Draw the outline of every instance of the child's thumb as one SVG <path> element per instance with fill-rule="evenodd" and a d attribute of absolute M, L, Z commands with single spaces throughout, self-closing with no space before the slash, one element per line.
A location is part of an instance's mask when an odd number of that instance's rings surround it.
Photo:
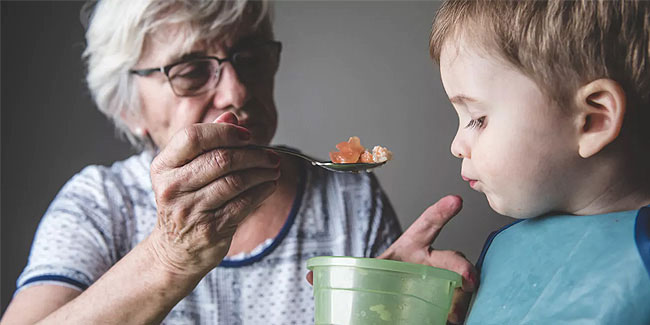
<path fill-rule="evenodd" d="M 430 246 L 446 223 L 462 209 L 462 201 L 461 197 L 454 195 L 447 195 L 425 210 L 419 218 L 415 220 L 411 226 L 407 229 L 401 237 L 408 238 L 409 242 L 417 246 L 426 247 Z"/>

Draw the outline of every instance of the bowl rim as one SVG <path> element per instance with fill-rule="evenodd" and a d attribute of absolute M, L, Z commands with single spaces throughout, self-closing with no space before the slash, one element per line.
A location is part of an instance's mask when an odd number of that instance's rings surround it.
<path fill-rule="evenodd" d="M 341 256 L 319 256 L 310 258 L 307 262 L 307 268 L 312 271 L 316 267 L 346 266 L 351 267 L 356 267 L 369 269 L 391 271 L 395 272 L 429 276 L 453 282 L 452 286 L 455 288 L 462 286 L 462 277 L 457 273 L 448 270 L 430 266 L 399 261 L 372 258 Z"/>

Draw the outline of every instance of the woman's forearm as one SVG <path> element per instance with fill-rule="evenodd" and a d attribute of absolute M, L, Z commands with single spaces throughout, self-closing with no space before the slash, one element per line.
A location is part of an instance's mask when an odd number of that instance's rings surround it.
<path fill-rule="evenodd" d="M 175 305 L 191 292 L 205 274 L 198 274 L 190 276 L 175 274 L 161 267 L 155 257 L 155 253 L 149 244 L 151 235 L 133 249 L 92 285 L 80 295 L 60 308 L 39 323 L 44 324 L 141 324 L 160 323 Z"/>

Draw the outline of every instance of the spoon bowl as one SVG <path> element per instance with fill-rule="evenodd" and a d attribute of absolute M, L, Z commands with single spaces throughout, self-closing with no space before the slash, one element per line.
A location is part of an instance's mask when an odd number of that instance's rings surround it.
<path fill-rule="evenodd" d="M 362 171 L 369 172 L 373 169 L 382 166 L 387 162 L 375 163 L 334 163 L 329 161 L 327 162 L 317 162 L 311 161 L 312 165 L 318 166 L 331 171 L 338 172 L 353 172 L 357 173 Z"/>
<path fill-rule="evenodd" d="M 375 163 L 334 163 L 330 161 L 321 161 L 289 148 L 280 146 L 249 145 L 248 144 L 245 148 L 270 150 L 278 153 L 282 153 L 290 155 L 309 161 L 312 165 L 320 167 L 331 171 L 338 172 L 351 173 L 368 172 L 375 168 L 379 167 L 385 164 L 387 162 Z"/>

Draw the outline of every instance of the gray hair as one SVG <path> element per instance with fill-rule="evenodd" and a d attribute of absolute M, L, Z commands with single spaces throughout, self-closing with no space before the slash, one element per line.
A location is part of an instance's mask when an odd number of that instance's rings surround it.
<path fill-rule="evenodd" d="M 97 3 L 90 19 L 86 33 L 87 46 L 83 54 L 87 67 L 86 81 L 92 96 L 99 110 L 113 122 L 119 134 L 127 138 L 132 145 L 139 149 L 152 149 L 156 146 L 148 139 L 132 133 L 127 124 L 125 118 L 136 119 L 140 117 L 141 108 L 137 89 L 129 69 L 135 66 L 143 53 L 145 41 L 158 30 L 166 26 L 177 25 L 189 27 L 183 33 L 184 39 L 180 50 L 187 51 L 197 42 L 210 41 L 224 37 L 242 28 L 246 22 L 243 17 L 252 17 L 255 28 L 263 22 L 270 31 L 268 3 L 264 1 L 232 0 L 102 0 Z M 87 5 L 82 11 L 82 23 L 84 22 L 83 11 L 89 12 Z"/>

